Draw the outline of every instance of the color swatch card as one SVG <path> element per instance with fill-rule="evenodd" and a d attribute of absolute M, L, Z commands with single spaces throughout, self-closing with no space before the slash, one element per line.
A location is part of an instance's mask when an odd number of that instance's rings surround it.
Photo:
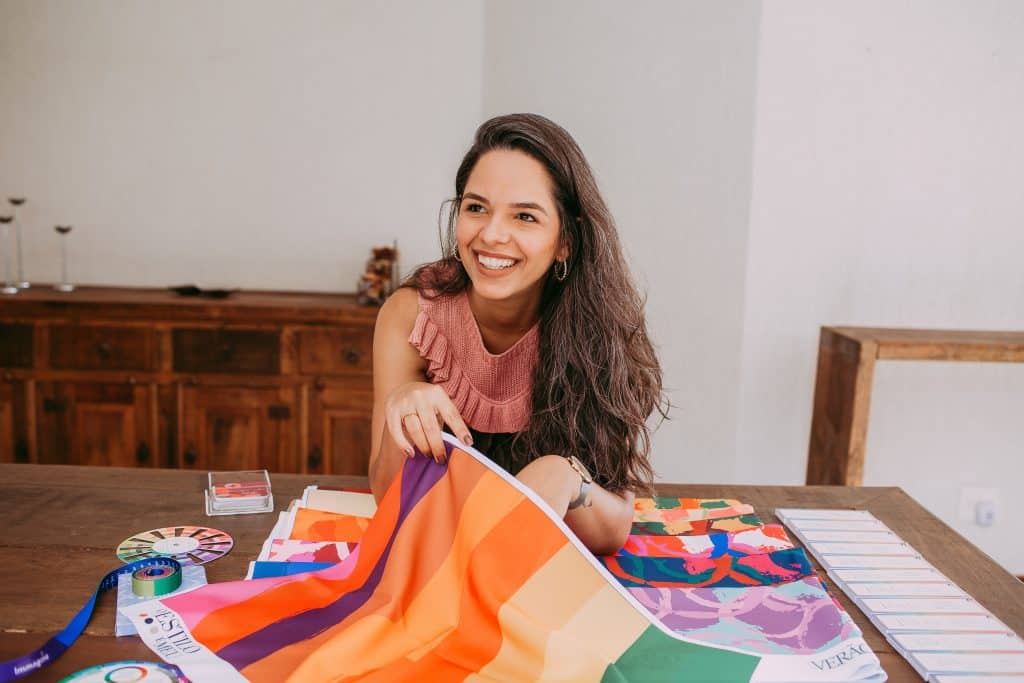
<path fill-rule="evenodd" d="M 807 547 L 831 575 L 832 570 L 843 569 L 928 569 L 932 568 L 928 562 L 918 555 L 910 556 L 889 556 L 864 554 L 860 555 L 817 555 L 813 546 Z"/>
<path fill-rule="evenodd" d="M 941 632 L 979 632 L 1002 633 L 1010 632 L 1008 627 L 993 616 L 977 614 L 968 615 L 926 614 L 889 614 L 875 615 L 868 613 L 869 618 L 886 634 L 902 631 Z"/>
<path fill-rule="evenodd" d="M 859 517 L 855 519 L 789 519 L 789 524 L 792 529 L 802 531 L 819 531 L 823 530 L 842 531 L 889 531 L 888 527 L 875 518 L 863 519 Z"/>
<path fill-rule="evenodd" d="M 817 530 L 802 531 L 794 529 L 795 533 L 808 543 L 819 542 L 851 542 L 871 544 L 900 542 L 899 537 L 891 531 L 885 530 L 861 531 Z"/>
<path fill-rule="evenodd" d="M 970 597 L 962 598 L 942 598 L 916 597 L 914 598 L 871 598 L 857 599 L 858 604 L 865 610 L 878 614 L 988 614 L 987 610 Z"/>
<path fill-rule="evenodd" d="M 1018 675 L 975 675 L 946 674 L 942 675 L 935 675 L 928 678 L 928 683 L 1024 683 L 1024 674 Z"/>
<path fill-rule="evenodd" d="M 945 576 L 929 565 L 927 568 L 913 569 L 895 569 L 877 568 L 859 569 L 855 568 L 845 569 L 837 569 L 830 573 L 834 580 L 845 583 L 856 582 L 871 582 L 884 583 L 907 582 L 949 582 Z"/>
<path fill-rule="evenodd" d="M 919 672 L 926 671 L 930 674 L 1013 674 L 1024 675 L 1024 653 L 973 652 L 969 653 L 911 653 L 908 659 Z M 978 679 L 986 683 L 988 678 Z"/>
<path fill-rule="evenodd" d="M 778 508 L 773 511 L 781 519 L 801 521 L 806 520 L 878 520 L 871 513 L 865 510 L 845 509 Z"/>
<path fill-rule="evenodd" d="M 816 550 L 824 555 L 883 555 L 907 557 L 919 555 L 912 547 L 905 543 L 900 542 L 886 543 L 873 543 L 869 544 L 844 542 L 818 542 L 814 544 Z"/>
<path fill-rule="evenodd" d="M 1013 652 L 1024 653 L 1024 641 L 1014 634 L 1006 633 L 894 633 L 887 638 L 898 651 L 907 652 Z"/>
<path fill-rule="evenodd" d="M 961 597 L 967 597 L 967 593 L 951 582 L 932 582 L 910 583 L 903 582 L 889 583 L 859 582 L 843 583 L 837 582 L 841 590 L 853 598 L 888 598 L 925 597 L 938 598 Z"/>

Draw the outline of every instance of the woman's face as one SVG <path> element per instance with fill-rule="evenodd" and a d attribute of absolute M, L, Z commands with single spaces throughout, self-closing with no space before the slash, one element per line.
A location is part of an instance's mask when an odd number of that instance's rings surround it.
<path fill-rule="evenodd" d="M 523 152 L 512 150 L 492 150 L 479 158 L 466 183 L 456 222 L 456 239 L 460 257 L 478 295 L 485 299 L 498 300 L 516 298 L 525 294 L 540 293 L 544 277 L 556 259 L 565 260 L 565 250 L 559 248 L 560 220 L 552 193 L 550 177 L 542 164 Z"/>

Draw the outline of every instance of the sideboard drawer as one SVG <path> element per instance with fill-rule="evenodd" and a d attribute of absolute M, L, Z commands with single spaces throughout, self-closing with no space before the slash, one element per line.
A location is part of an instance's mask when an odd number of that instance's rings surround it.
<path fill-rule="evenodd" d="M 15 368 L 28 368 L 32 366 L 33 360 L 33 324 L 0 323 L 0 367 Z"/>
<path fill-rule="evenodd" d="M 280 333 L 276 331 L 233 329 L 202 329 L 177 329 L 173 331 L 173 367 L 176 372 L 275 375 L 280 374 Z"/>
<path fill-rule="evenodd" d="M 54 325 L 49 328 L 50 344 L 49 365 L 55 369 L 84 370 L 125 370 L 148 371 L 155 369 L 154 332 L 148 328 L 93 325 Z"/>
<path fill-rule="evenodd" d="M 340 327 L 325 329 L 308 329 L 298 332 L 300 372 L 308 374 L 349 375 L 355 374 L 366 375 L 372 374 L 372 344 L 373 328 L 368 327 Z"/>

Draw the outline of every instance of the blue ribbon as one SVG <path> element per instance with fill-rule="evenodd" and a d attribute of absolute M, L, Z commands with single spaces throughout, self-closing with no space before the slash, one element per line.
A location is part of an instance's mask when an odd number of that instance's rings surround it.
<path fill-rule="evenodd" d="M 91 617 L 98 597 L 105 592 L 117 585 L 119 575 L 130 574 L 139 569 L 157 566 L 168 566 L 180 572 L 182 567 L 177 561 L 169 557 L 159 557 L 140 560 L 126 565 L 108 573 L 99 583 L 94 594 L 62 631 L 58 633 L 36 650 L 26 655 L 0 663 L 0 683 L 5 683 L 22 678 L 42 668 L 58 658 L 74 643 L 83 632 Z"/>

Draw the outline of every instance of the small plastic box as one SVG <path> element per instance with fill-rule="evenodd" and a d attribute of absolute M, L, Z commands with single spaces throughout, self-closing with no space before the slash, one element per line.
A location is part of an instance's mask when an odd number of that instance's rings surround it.
<path fill-rule="evenodd" d="M 269 476 L 266 470 L 255 470 L 251 471 L 208 472 L 208 488 L 204 491 L 206 512 L 208 516 L 264 513 L 273 511 L 274 503 Z"/>

